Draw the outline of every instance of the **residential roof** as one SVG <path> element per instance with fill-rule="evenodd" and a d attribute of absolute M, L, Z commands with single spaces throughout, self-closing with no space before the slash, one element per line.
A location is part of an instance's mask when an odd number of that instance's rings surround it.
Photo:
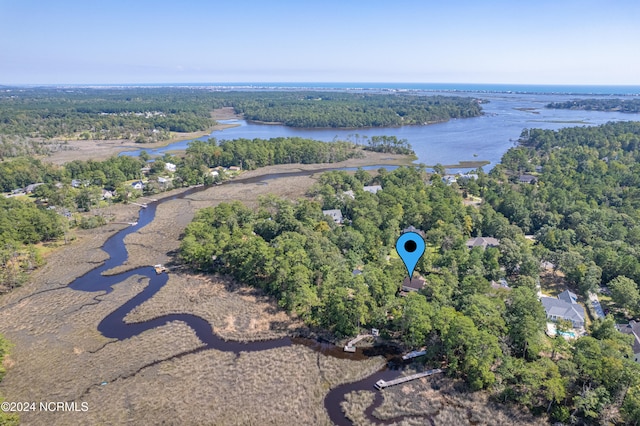
<path fill-rule="evenodd" d="M 495 247 L 499 245 L 499 240 L 495 238 L 491 237 L 475 237 L 477 238 L 472 238 L 466 241 L 466 245 L 468 248 L 479 247 L 484 247 L 482 248 L 491 247 Z"/>
<path fill-rule="evenodd" d="M 364 191 L 369 192 L 373 194 L 375 194 L 379 191 L 383 189 L 382 188 L 380 185 L 375 185 L 373 186 L 364 186 L 363 189 Z"/>
<path fill-rule="evenodd" d="M 519 182 L 526 183 L 531 183 L 536 181 L 537 179 L 535 176 L 531 175 L 525 175 L 527 174 L 519 176 Z"/>
<path fill-rule="evenodd" d="M 634 354 L 640 354 L 640 322 L 632 320 L 627 324 L 616 324 L 616 327 L 620 332 L 634 336 L 633 351 Z"/>
<path fill-rule="evenodd" d="M 453 183 L 457 182 L 457 177 L 454 175 L 446 175 L 442 177 L 442 181 L 447 184 L 449 185 Z"/>
<path fill-rule="evenodd" d="M 322 211 L 323 215 L 325 215 L 329 216 L 337 223 L 341 223 L 343 219 L 343 216 L 340 209 L 331 209 L 329 210 L 324 210 Z"/>
<path fill-rule="evenodd" d="M 426 283 L 426 280 L 421 275 L 417 274 L 410 280 L 408 276 L 404 278 L 402 285 L 403 290 L 405 288 L 409 290 L 420 290 L 425 287 Z"/>
<path fill-rule="evenodd" d="M 459 178 L 464 180 L 468 180 L 471 179 L 476 180 L 479 178 L 478 174 L 472 173 L 468 173 L 464 174 L 461 174 Z"/>
<path fill-rule="evenodd" d="M 413 232 L 417 233 L 423 237 L 423 239 L 426 235 L 425 232 L 421 230 L 416 228 L 412 225 L 411 225 L 406 228 L 402 230 L 402 233 Z"/>
<path fill-rule="evenodd" d="M 574 303 L 568 303 L 563 300 L 551 297 L 541 297 L 540 300 L 548 316 L 559 318 L 571 321 L 574 323 L 584 323 L 585 315 L 584 309 L 580 304 Z"/>
<path fill-rule="evenodd" d="M 25 188 L 26 192 L 33 192 L 33 190 L 39 186 L 44 185 L 44 183 L 34 183 L 29 185 Z"/>
<path fill-rule="evenodd" d="M 507 280 L 504 278 L 502 278 L 497 281 L 492 280 L 491 283 L 492 288 L 497 289 L 504 289 L 511 290 L 511 288 L 508 284 Z"/>
<path fill-rule="evenodd" d="M 575 304 L 577 303 L 577 295 L 568 290 L 566 290 L 558 294 L 558 299 L 562 300 L 568 303 Z"/>

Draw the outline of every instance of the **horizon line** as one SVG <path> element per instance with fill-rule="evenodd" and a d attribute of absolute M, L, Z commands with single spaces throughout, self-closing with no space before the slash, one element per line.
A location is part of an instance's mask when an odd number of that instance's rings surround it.
<path fill-rule="evenodd" d="M 155 85 L 233 85 L 244 84 L 248 85 L 261 84 L 267 84 L 271 85 L 280 84 L 320 84 L 324 85 L 331 84 L 374 84 L 378 85 L 382 84 L 403 85 L 480 85 L 515 86 L 561 86 L 584 87 L 640 87 L 640 83 L 634 84 L 620 84 L 584 83 L 580 84 L 572 83 L 502 83 L 476 82 L 421 82 L 417 81 L 407 82 L 383 81 L 261 81 L 255 80 L 253 81 L 213 81 L 209 82 L 203 81 L 173 82 L 169 81 L 163 82 L 138 82 L 116 83 L 102 83 L 98 82 L 90 83 L 0 83 L 0 87 L 44 86 L 105 86 L 103 85 L 118 86 Z"/>

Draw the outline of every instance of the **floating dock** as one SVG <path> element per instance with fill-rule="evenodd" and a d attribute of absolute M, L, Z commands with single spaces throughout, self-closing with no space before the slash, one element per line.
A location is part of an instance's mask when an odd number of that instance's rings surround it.
<path fill-rule="evenodd" d="M 419 373 L 403 377 L 389 381 L 380 380 L 375 383 L 375 389 L 381 390 L 388 387 L 393 386 L 404 383 L 424 377 L 426 377 L 438 373 L 442 373 L 446 370 L 442 369 L 432 369 Z"/>

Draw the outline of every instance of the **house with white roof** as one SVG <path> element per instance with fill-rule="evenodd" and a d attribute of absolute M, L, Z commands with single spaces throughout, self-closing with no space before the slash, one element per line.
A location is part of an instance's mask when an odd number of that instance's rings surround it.
<path fill-rule="evenodd" d="M 174 172 L 176 171 L 176 165 L 172 163 L 168 162 L 166 163 L 165 164 L 165 170 L 166 170 L 173 173 Z"/>
<path fill-rule="evenodd" d="M 442 180 L 445 184 L 450 185 L 457 182 L 457 177 L 454 175 L 444 175 L 442 178 Z"/>
<path fill-rule="evenodd" d="M 379 191 L 383 189 L 382 188 L 380 185 L 376 185 L 372 186 L 365 186 L 364 185 L 363 190 L 370 193 L 375 194 Z"/>

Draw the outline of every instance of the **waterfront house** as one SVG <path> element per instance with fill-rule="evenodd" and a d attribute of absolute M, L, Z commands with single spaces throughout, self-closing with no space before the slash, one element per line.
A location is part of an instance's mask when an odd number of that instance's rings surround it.
<path fill-rule="evenodd" d="M 416 273 L 411 279 L 407 276 L 404 280 L 402 284 L 401 290 L 406 293 L 411 292 L 415 292 L 419 291 L 424 288 L 426 284 L 426 280 L 421 275 Z"/>
<path fill-rule="evenodd" d="M 130 185 L 134 188 L 132 189 L 141 190 L 144 188 L 144 185 L 142 181 L 137 181 L 135 182 L 134 182 Z"/>

